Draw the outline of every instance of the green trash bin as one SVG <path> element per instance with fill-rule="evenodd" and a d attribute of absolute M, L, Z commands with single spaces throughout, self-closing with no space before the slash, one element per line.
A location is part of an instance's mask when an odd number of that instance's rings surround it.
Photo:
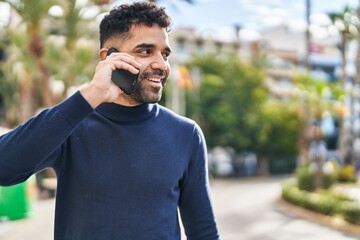
<path fill-rule="evenodd" d="M 15 220 L 22 219 L 28 217 L 30 210 L 30 205 L 27 192 L 27 181 L 13 186 L 5 187 L 0 187 L 0 218 L 5 218 L 9 220 Z"/>

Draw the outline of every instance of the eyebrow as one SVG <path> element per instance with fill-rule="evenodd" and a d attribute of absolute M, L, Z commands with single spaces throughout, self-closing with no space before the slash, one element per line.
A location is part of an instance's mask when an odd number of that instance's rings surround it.
<path fill-rule="evenodd" d="M 137 44 L 139 45 L 135 46 L 135 49 L 142 48 L 155 48 L 156 46 L 155 44 L 145 43 L 140 43 L 142 44 Z M 163 49 L 171 53 L 172 51 L 170 47 L 165 47 L 167 48 Z"/>

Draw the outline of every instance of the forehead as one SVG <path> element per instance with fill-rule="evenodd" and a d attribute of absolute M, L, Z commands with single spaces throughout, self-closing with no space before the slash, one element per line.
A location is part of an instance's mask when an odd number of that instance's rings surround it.
<path fill-rule="evenodd" d="M 169 48 L 169 44 L 168 33 L 165 29 L 157 25 L 154 25 L 150 27 L 142 24 L 138 25 L 134 25 L 130 30 L 130 38 L 124 41 L 122 45 L 124 47 L 129 49 L 134 47 L 142 43 L 151 44 L 159 48 Z"/>

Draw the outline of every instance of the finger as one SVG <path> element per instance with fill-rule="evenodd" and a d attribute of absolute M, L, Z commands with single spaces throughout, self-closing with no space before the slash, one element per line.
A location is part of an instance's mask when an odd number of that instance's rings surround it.
<path fill-rule="evenodd" d="M 129 54 L 125 53 L 112 53 L 108 58 L 113 61 L 122 61 L 127 63 L 135 67 L 136 68 L 140 68 L 141 66 L 141 64 L 140 63 L 136 61 L 135 57 Z"/>
<path fill-rule="evenodd" d="M 138 64 L 135 66 L 139 66 L 138 68 L 134 66 L 133 65 L 123 61 L 115 61 L 113 62 L 112 62 L 115 68 L 113 68 L 113 70 L 118 69 L 124 69 L 131 72 L 131 73 L 135 74 L 139 73 L 139 68 L 142 66 Z"/>

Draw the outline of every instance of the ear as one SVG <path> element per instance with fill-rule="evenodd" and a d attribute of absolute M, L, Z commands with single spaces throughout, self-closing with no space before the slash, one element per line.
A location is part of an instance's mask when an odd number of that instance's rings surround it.
<path fill-rule="evenodd" d="M 107 56 L 108 49 L 106 48 L 101 48 L 99 51 L 99 56 L 100 60 L 105 60 Z"/>

